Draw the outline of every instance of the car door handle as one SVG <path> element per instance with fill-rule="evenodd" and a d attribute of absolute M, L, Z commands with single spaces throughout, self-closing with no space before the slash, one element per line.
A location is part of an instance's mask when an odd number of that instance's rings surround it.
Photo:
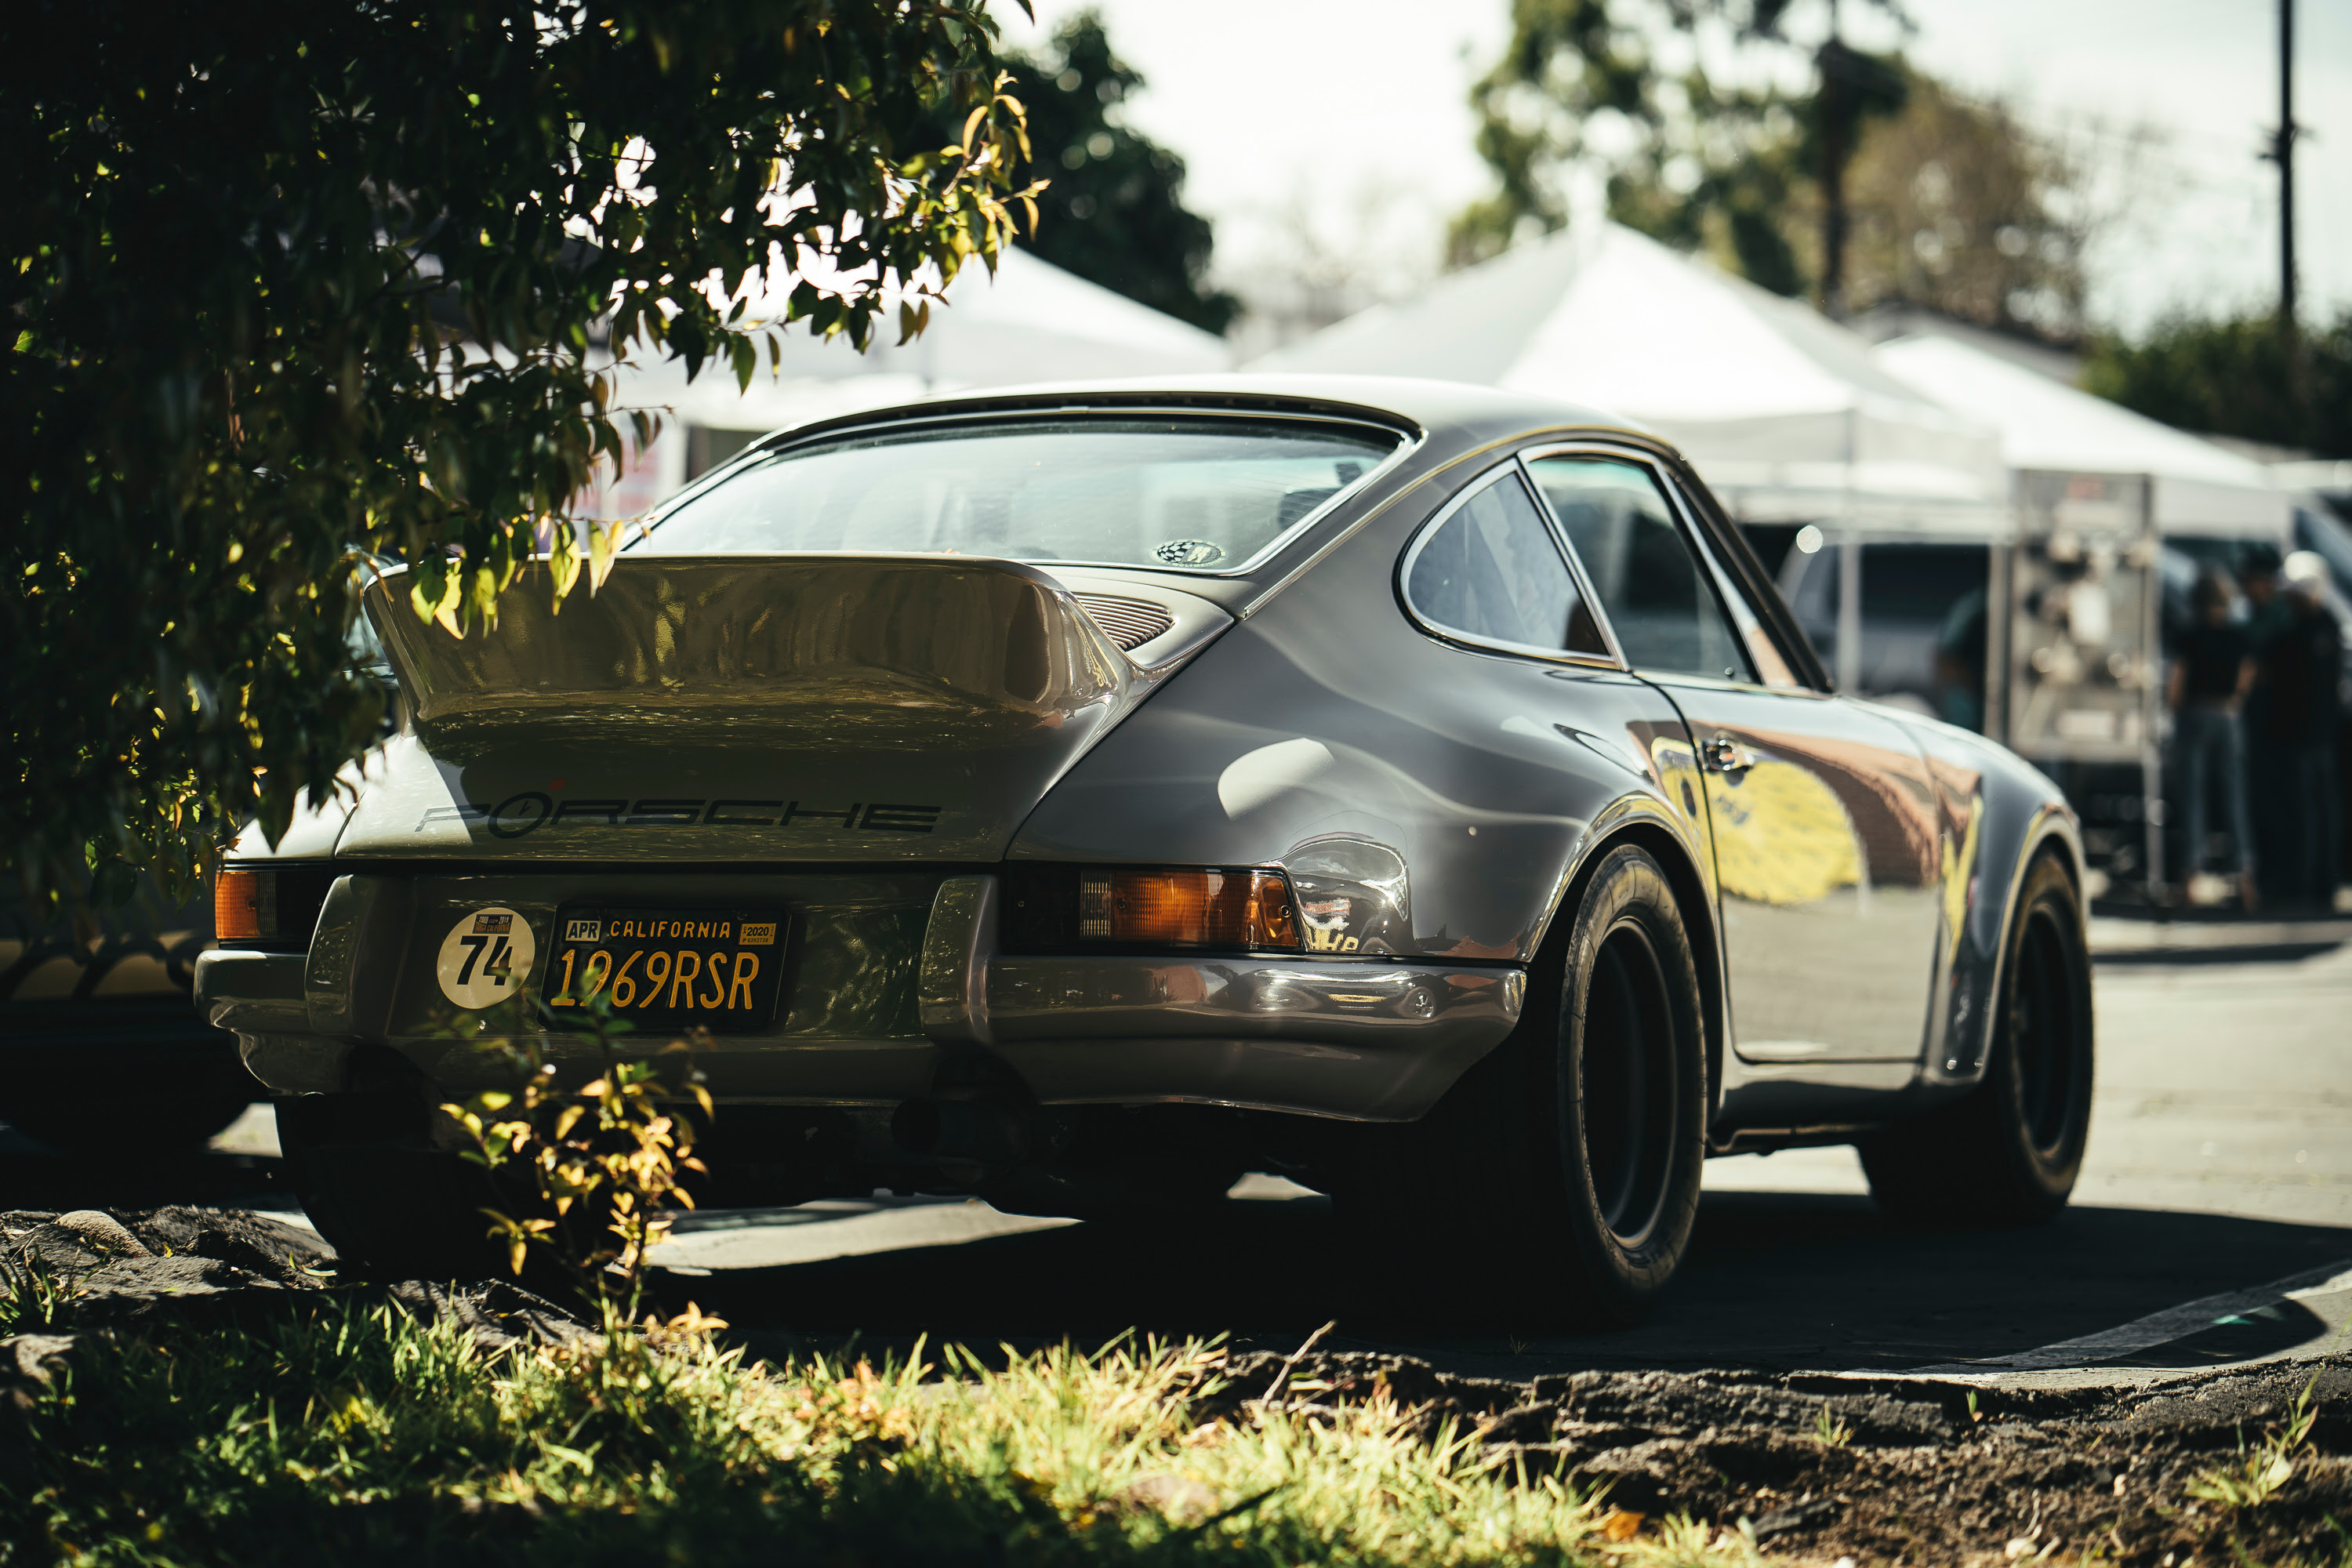
<path fill-rule="evenodd" d="M 1703 741 L 1698 747 L 1702 766 L 1708 771 L 1729 774 L 1743 773 L 1756 765 L 1757 755 L 1731 736 L 1718 735 Z"/>

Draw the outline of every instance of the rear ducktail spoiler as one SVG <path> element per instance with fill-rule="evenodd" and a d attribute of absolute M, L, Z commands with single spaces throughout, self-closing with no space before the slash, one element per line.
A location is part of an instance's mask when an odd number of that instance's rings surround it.
<path fill-rule="evenodd" d="M 1046 574 L 1016 563 L 965 556 L 622 557 L 594 594 L 581 585 L 556 605 L 546 567 L 537 564 L 500 598 L 496 626 L 463 638 L 412 612 L 402 573 L 371 584 L 364 600 L 403 689 L 412 726 L 427 746 L 497 744 L 535 736 L 622 742 L 634 735 L 700 745 L 726 738 L 935 745 L 1060 727 L 1087 708 L 1119 706 L 1134 668 L 1068 592 Z"/>

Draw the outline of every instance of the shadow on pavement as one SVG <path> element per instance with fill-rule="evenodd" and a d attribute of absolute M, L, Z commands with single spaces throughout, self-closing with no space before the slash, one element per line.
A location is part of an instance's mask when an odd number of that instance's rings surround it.
<path fill-rule="evenodd" d="M 1933 1233 L 1890 1225 L 1866 1197 L 1727 1192 L 1703 1200 L 1697 1248 L 1669 1304 L 1648 1326 L 1574 1343 L 1590 1365 L 1745 1364 L 1776 1369 L 1886 1370 L 2002 1356 L 2097 1332 L 2199 1299 L 2352 1258 L 2352 1230 L 2194 1213 L 2072 1206 L 2048 1225 L 2012 1230 Z M 2286 1347 L 2264 1343 L 2250 1354 Z"/>
<path fill-rule="evenodd" d="M 102 1158 L 61 1154 L 0 1123 L 0 1209 L 146 1208 L 170 1205 L 284 1208 L 295 1205 L 274 1157 L 215 1151 L 148 1156 L 131 1151 Z"/>
<path fill-rule="evenodd" d="M 1082 1226 L 971 1243 L 666 1280 L 665 1294 L 716 1310 L 768 1349 L 830 1348 L 855 1335 L 869 1345 L 902 1344 L 920 1332 L 977 1343 L 1097 1342 L 1129 1328 L 1175 1336 L 1228 1333 L 1245 1345 L 1288 1348 L 1328 1320 L 1339 1322 L 1334 1346 L 1408 1352 L 1454 1371 L 1517 1378 L 1584 1368 L 1895 1370 L 2010 1354 L 2103 1331 L 2201 1298 L 2352 1258 L 2352 1230 L 2202 1215 L 2079 1206 L 2045 1226 L 2009 1231 L 1934 1234 L 1889 1225 L 1866 1197 L 1717 1192 L 1705 1196 L 1693 1253 L 1669 1302 L 1648 1325 L 1615 1332 L 1565 1336 L 1543 1326 L 1457 1337 L 1401 1318 L 1390 1300 L 1397 1261 L 1341 1251 L 1326 1199 L 1229 1203 L 1191 1222 Z M 2221 1329 L 2161 1348 L 2185 1365 L 2211 1365 L 2289 1347 L 2326 1330 L 2306 1311 L 2242 1335 Z M 1463 1299 L 1475 1303 L 1480 1259 L 1459 1259 Z"/>
<path fill-rule="evenodd" d="M 2235 946 L 2190 947 L 2179 946 L 2103 952 L 2095 955 L 2095 963 L 2101 966 L 2165 967 L 2300 962 L 2337 951 L 2344 943 L 2329 941 Z"/>
<path fill-rule="evenodd" d="M 1182 1217 L 1085 1225 L 822 1261 L 662 1277 L 661 1295 L 714 1310 L 771 1349 L 904 1343 L 923 1333 L 982 1345 L 1103 1341 L 1129 1329 L 1174 1336 L 1229 1335 L 1245 1346 L 1288 1348 L 1328 1321 L 1339 1324 L 1332 1346 L 1412 1352 L 1450 1370 L 1516 1378 L 1580 1369 L 1898 1370 L 2009 1355 L 2106 1330 L 2186 1302 L 2336 1263 L 2352 1267 L 2352 1227 L 2303 1226 L 2207 1214 L 2075 1206 L 2047 1226 L 2011 1231 L 1932 1233 L 1890 1225 L 1865 1196 L 1734 1191 L 1705 1194 L 1692 1252 L 1670 1300 L 1649 1324 L 1619 1332 L 1569 1335 L 1537 1321 L 1454 1331 L 1400 1310 L 1402 1259 L 1342 1246 L 1327 1198 L 1237 1199 Z M 257 1152 L 99 1159 L 61 1155 L 0 1125 L 0 1208 L 148 1208 L 171 1203 L 287 1209 L 294 1205 L 277 1160 Z M 2189 1333 L 2114 1364 L 2215 1367 L 2305 1345 L 2330 1331 L 2319 1314 L 2292 1301 Z M 1482 1259 L 1466 1255 L 1454 1261 L 1467 1321 L 1476 1321 Z"/>
<path fill-rule="evenodd" d="M 2195 1332 L 2182 1335 L 2115 1362 L 2116 1365 L 2163 1369 L 2189 1369 L 2230 1365 L 2275 1352 L 2303 1348 L 2335 1332 L 2326 1320 L 2298 1300 L 2284 1300 L 2274 1304 L 2229 1315 Z"/>

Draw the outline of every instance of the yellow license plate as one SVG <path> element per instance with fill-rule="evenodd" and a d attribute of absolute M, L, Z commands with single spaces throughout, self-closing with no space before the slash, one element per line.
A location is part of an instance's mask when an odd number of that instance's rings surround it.
<path fill-rule="evenodd" d="M 549 1003 L 558 1009 L 600 998 L 642 1030 L 705 1028 L 716 1034 L 767 1028 L 776 1016 L 789 931 L 786 918 L 777 911 L 619 907 L 561 911 L 557 922 L 558 942 L 547 973 Z"/>

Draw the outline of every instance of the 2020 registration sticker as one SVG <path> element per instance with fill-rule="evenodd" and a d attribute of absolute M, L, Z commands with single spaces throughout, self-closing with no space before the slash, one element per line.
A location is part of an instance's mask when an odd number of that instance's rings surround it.
<path fill-rule="evenodd" d="M 535 940 L 528 919 L 509 908 L 492 907 L 471 911 L 461 917 L 441 943 L 436 964 L 437 980 L 446 997 L 466 1009 L 483 1009 L 519 994 L 530 974 L 535 955 Z"/>

